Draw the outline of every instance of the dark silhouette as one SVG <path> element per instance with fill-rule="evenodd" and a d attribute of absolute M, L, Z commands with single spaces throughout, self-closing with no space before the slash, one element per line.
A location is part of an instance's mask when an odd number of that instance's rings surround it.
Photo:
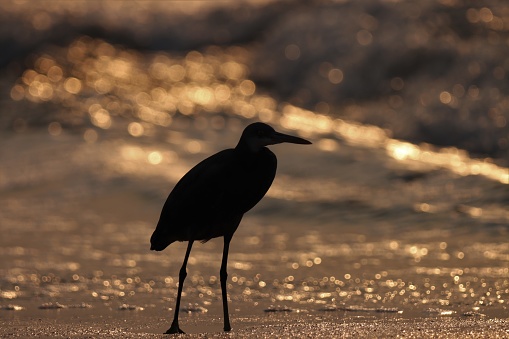
<path fill-rule="evenodd" d="M 151 250 L 161 251 L 175 241 L 189 241 L 185 257 L 179 273 L 178 291 L 173 322 L 166 333 L 184 333 L 178 326 L 178 316 L 183 285 L 186 275 L 186 266 L 194 240 L 204 242 L 217 237 L 224 236 L 224 247 L 220 273 L 224 318 L 224 331 L 231 331 L 228 311 L 226 286 L 227 274 L 227 261 L 230 241 L 244 214 L 256 205 L 265 195 L 272 183 L 275 176 L 277 165 L 276 156 L 265 146 L 281 143 L 312 144 L 304 139 L 276 132 L 272 127 L 262 123 L 253 123 L 245 128 L 238 144 L 234 149 L 224 150 L 202 161 L 188 172 L 177 184 L 165 202 L 158 224 L 151 238 Z"/>

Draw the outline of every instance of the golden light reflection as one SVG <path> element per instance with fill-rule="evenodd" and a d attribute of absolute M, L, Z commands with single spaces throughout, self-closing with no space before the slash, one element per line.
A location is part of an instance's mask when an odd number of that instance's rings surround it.
<path fill-rule="evenodd" d="M 100 108 L 98 109 L 92 109 L 88 112 L 90 113 L 91 121 L 94 125 L 103 129 L 108 129 L 111 127 L 112 121 L 109 113 L 106 109 Z"/>
<path fill-rule="evenodd" d="M 452 99 L 452 95 L 448 92 L 446 91 L 442 91 L 444 92 L 441 92 L 439 97 L 441 102 L 444 104 L 448 104 L 451 103 Z"/>
<path fill-rule="evenodd" d="M 496 165 L 489 158 L 483 159 L 476 159 L 470 158 L 468 152 L 453 147 L 443 148 L 437 148 L 430 145 L 417 145 L 390 138 L 384 130 L 375 126 L 357 124 L 339 119 L 335 119 L 290 105 L 286 105 L 283 109 L 283 113 L 280 119 L 280 123 L 284 128 L 298 130 L 308 135 L 327 134 L 331 132 L 348 143 L 371 148 L 383 148 L 389 156 L 399 161 L 411 161 L 423 165 L 444 168 L 462 176 L 471 175 L 480 175 L 503 184 L 509 184 L 509 169 Z"/>
<path fill-rule="evenodd" d="M 414 209 L 419 212 L 428 213 L 434 213 L 438 211 L 438 210 L 437 206 L 431 205 L 427 203 L 419 203 L 414 206 Z"/>
<path fill-rule="evenodd" d="M 494 18 L 492 11 L 489 8 L 485 7 L 484 7 L 479 10 L 479 16 L 482 22 L 488 23 L 491 22 Z"/>
<path fill-rule="evenodd" d="M 138 160 L 142 158 L 147 158 L 144 151 L 141 147 L 133 146 L 125 146 L 121 148 L 121 156 L 126 160 Z"/>
<path fill-rule="evenodd" d="M 419 152 L 418 146 L 409 143 L 397 142 L 395 140 L 391 140 L 386 144 L 386 149 L 389 155 L 398 160 L 403 160 L 411 158 L 415 158 Z"/>
<path fill-rule="evenodd" d="M 66 79 L 64 85 L 65 90 L 72 94 L 78 94 L 81 90 L 82 87 L 81 82 L 79 79 L 73 77 L 69 77 L 71 78 Z"/>
<path fill-rule="evenodd" d="M 129 134 L 135 137 L 139 137 L 143 135 L 144 133 L 144 129 L 142 125 L 140 123 L 136 122 L 131 122 L 128 126 L 128 130 Z"/>
<path fill-rule="evenodd" d="M 476 218 L 480 218 L 483 214 L 483 209 L 477 207 L 462 205 L 461 205 L 457 207 L 458 211 L 469 215 L 471 217 Z"/>
<path fill-rule="evenodd" d="M 161 153 L 157 151 L 153 151 L 148 154 L 148 160 L 150 164 L 156 165 L 161 163 L 163 159 L 162 155 Z"/>
<path fill-rule="evenodd" d="M 63 73 L 62 69 L 58 66 L 53 66 L 48 70 L 47 74 L 49 79 L 53 82 L 58 82 L 62 79 L 63 75 Z"/>
<path fill-rule="evenodd" d="M 339 147 L 339 146 L 338 142 L 332 139 L 330 139 L 324 138 L 326 139 L 321 139 L 317 144 L 318 148 L 319 148 L 324 151 L 332 152 L 337 150 Z"/>
<path fill-rule="evenodd" d="M 249 80 L 243 80 L 240 84 L 239 88 L 241 93 L 246 96 L 252 96 L 254 93 L 256 89 L 256 87 L 253 81 Z"/>
<path fill-rule="evenodd" d="M 328 71 L 327 76 L 329 80 L 332 84 L 338 84 L 342 82 L 343 80 L 343 71 L 337 68 L 332 68 L 332 69 Z"/>
<path fill-rule="evenodd" d="M 186 71 L 184 67 L 180 65 L 173 65 L 171 66 L 170 66 L 167 73 L 170 80 L 174 82 L 178 82 L 183 80 L 186 75 Z"/>
<path fill-rule="evenodd" d="M 102 129 L 110 129 L 119 115 L 134 120 L 127 125 L 127 133 L 135 138 L 153 133 L 155 126 L 167 127 L 172 124 L 179 114 L 190 116 L 205 112 L 235 114 L 247 119 L 258 119 L 265 122 L 278 123 L 285 128 L 295 130 L 305 136 L 313 136 L 320 140 L 317 145 L 322 151 L 333 152 L 339 149 L 338 140 L 363 147 L 383 149 L 390 157 L 400 162 L 410 162 L 415 165 L 445 168 L 459 175 L 480 175 L 509 185 L 509 169 L 495 165 L 490 159 L 473 159 L 464 151 L 454 148 L 438 148 L 427 145 L 417 145 L 393 139 L 381 128 L 334 118 L 287 104 L 278 107 L 276 99 L 258 93 L 255 83 L 248 78 L 247 53 L 240 47 L 224 50 L 218 47 L 211 47 L 202 52 L 193 51 L 182 57 L 161 52 L 157 53 L 143 65 L 138 54 L 130 51 L 120 51 L 110 44 L 83 36 L 73 42 L 69 48 L 65 62 L 47 55 L 41 55 L 36 61 L 33 69 L 25 71 L 9 93 L 13 100 L 53 101 L 63 102 L 72 107 L 73 112 L 84 112 L 83 117 L 89 118 L 93 125 Z M 461 84 L 456 84 L 449 89 L 421 95 L 421 102 L 424 106 L 439 102 L 450 106 L 457 105 L 461 97 L 475 100 L 484 95 L 476 85 L 466 87 Z M 320 75 L 334 85 L 344 82 L 344 71 L 329 62 L 322 62 L 319 68 Z M 370 30 L 376 28 L 376 19 L 367 17 L 362 20 L 362 28 L 357 36 L 360 44 L 370 44 L 373 38 Z M 468 10 L 466 14 L 468 19 L 490 24 L 497 19 L 488 8 L 477 10 Z M 285 49 L 285 57 L 290 58 L 300 58 L 299 46 L 290 44 Z M 395 91 L 406 89 L 404 80 L 396 76 L 390 80 L 390 88 Z M 194 140 L 185 145 L 186 151 L 192 153 L 201 152 L 202 146 L 199 141 Z M 399 93 L 389 97 L 389 104 L 395 108 L 403 106 L 403 96 Z M 507 127 L 507 120 L 494 110 L 490 114 L 498 127 Z M 206 122 L 214 129 L 221 129 L 226 125 L 224 117 Z M 478 74 L 483 70 L 479 62 L 473 60 L 468 67 L 468 73 Z M 92 130 L 86 130 L 83 137 L 86 142 L 95 142 L 99 135 Z M 327 103 L 321 102 L 316 107 L 320 112 L 330 114 L 331 109 Z M 492 70 L 501 76 L 505 75 L 506 71 L 502 68 Z M 359 109 L 354 105 L 345 108 L 354 112 Z M 16 124 L 20 129 L 25 123 L 19 120 Z"/>
<path fill-rule="evenodd" d="M 188 142 L 186 146 L 186 149 L 189 153 L 194 154 L 198 153 L 202 150 L 202 146 L 200 142 L 196 140 L 192 140 Z"/>
<path fill-rule="evenodd" d="M 83 137 L 86 143 L 93 143 L 97 141 L 98 137 L 98 135 L 96 131 L 92 129 L 87 129 L 84 133 Z"/>
<path fill-rule="evenodd" d="M 49 124 L 48 129 L 49 134 L 53 136 L 57 136 L 61 134 L 62 130 L 62 127 L 60 123 L 57 122 L 53 122 Z"/>
<path fill-rule="evenodd" d="M 214 89 L 215 98 L 220 102 L 222 102 L 226 101 L 230 98 L 231 94 L 231 90 L 227 85 L 221 84 L 219 85 L 217 85 Z"/>
<path fill-rule="evenodd" d="M 230 61 L 225 63 L 221 65 L 221 70 L 225 76 L 229 79 L 233 80 L 237 80 L 245 77 L 247 70 L 245 66 L 233 61 Z"/>
<path fill-rule="evenodd" d="M 10 96 L 12 100 L 17 101 L 23 100 L 25 95 L 25 91 L 23 87 L 24 86 L 18 85 L 13 86 L 13 87 L 10 92 Z"/>
<path fill-rule="evenodd" d="M 102 78 L 100 79 L 99 79 L 94 83 L 94 87 L 98 94 L 105 94 L 111 91 L 113 87 L 113 85 L 108 79 Z"/>
<path fill-rule="evenodd" d="M 157 125 L 166 127 L 170 125 L 172 121 L 172 118 L 170 114 L 150 108 L 150 107 L 143 106 L 139 108 L 137 115 L 141 120 Z M 140 136 L 131 133 L 132 127 L 130 123 L 131 128 L 127 128 L 129 129 L 131 135 L 136 136 Z M 135 128 L 140 128 L 137 124 Z"/>

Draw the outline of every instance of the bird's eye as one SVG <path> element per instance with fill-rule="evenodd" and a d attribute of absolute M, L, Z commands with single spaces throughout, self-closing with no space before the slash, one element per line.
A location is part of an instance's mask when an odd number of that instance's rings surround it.
<path fill-rule="evenodd" d="M 265 132 L 261 130 L 257 131 L 257 136 L 260 137 L 264 137 L 265 136 Z"/>

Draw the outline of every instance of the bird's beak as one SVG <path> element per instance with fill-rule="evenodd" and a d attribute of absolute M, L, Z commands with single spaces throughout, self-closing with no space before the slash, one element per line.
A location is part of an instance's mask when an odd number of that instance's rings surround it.
<path fill-rule="evenodd" d="M 277 132 L 276 132 L 271 136 L 272 141 L 273 139 L 274 144 L 283 143 L 304 144 L 312 144 L 311 142 L 305 139 L 298 137 L 285 134 Z"/>

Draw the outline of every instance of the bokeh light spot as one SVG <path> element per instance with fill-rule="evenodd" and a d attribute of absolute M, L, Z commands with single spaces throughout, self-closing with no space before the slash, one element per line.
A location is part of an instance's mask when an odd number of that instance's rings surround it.
<path fill-rule="evenodd" d="M 128 126 L 128 133 L 133 136 L 135 137 L 139 137 L 143 135 L 144 133 L 144 127 L 139 123 L 135 122 L 131 122 Z"/>
<path fill-rule="evenodd" d="M 183 80 L 186 75 L 186 71 L 183 66 L 176 64 L 178 65 L 173 65 L 169 67 L 168 74 L 169 79 L 175 82 L 179 82 L 179 81 Z"/>
<path fill-rule="evenodd" d="M 489 8 L 485 7 L 479 11 L 480 17 L 480 18 L 483 22 L 488 23 L 492 21 L 494 17 L 492 12 Z"/>
<path fill-rule="evenodd" d="M 110 115 L 108 111 L 102 108 L 95 110 L 90 110 L 91 121 L 94 125 L 103 129 L 108 129 L 112 126 L 112 121 Z"/>
<path fill-rule="evenodd" d="M 373 37 L 371 33 L 367 30 L 359 30 L 361 31 L 357 32 L 356 37 L 359 44 L 363 46 L 366 46 L 371 44 L 373 40 Z"/>
<path fill-rule="evenodd" d="M 331 139 L 324 138 L 319 141 L 317 145 L 321 150 L 331 152 L 336 151 L 339 147 L 338 143 L 335 140 Z"/>
<path fill-rule="evenodd" d="M 289 44 L 291 45 L 286 46 L 285 51 L 285 57 L 289 60 L 293 60 L 291 61 L 297 60 L 300 58 L 301 52 L 300 47 L 294 44 Z"/>
<path fill-rule="evenodd" d="M 246 96 L 250 96 L 253 95 L 256 89 L 256 87 L 253 81 L 249 80 L 245 80 L 241 82 L 240 86 L 240 90 L 242 94 Z"/>
<path fill-rule="evenodd" d="M 223 102 L 229 99 L 231 95 L 231 91 L 229 87 L 226 85 L 220 84 L 214 89 L 214 93 L 217 101 Z"/>
<path fill-rule="evenodd" d="M 72 77 L 71 77 L 65 80 L 64 87 L 66 91 L 72 94 L 77 94 L 81 91 L 82 85 L 80 80 L 76 78 Z"/>
<path fill-rule="evenodd" d="M 441 92 L 439 97 L 440 101 L 444 104 L 448 104 L 451 103 L 452 99 L 452 97 L 450 93 L 446 91 L 442 91 L 444 92 Z"/>
<path fill-rule="evenodd" d="M 337 68 L 332 68 L 328 73 L 328 77 L 329 81 L 333 84 L 338 84 L 342 82 L 343 80 L 343 71 Z"/>
<path fill-rule="evenodd" d="M 63 76 L 63 72 L 61 68 L 58 66 L 53 66 L 51 67 L 50 67 L 47 73 L 49 79 L 53 82 L 57 82 L 61 80 Z"/>
<path fill-rule="evenodd" d="M 161 163 L 163 159 L 163 158 L 160 152 L 156 151 L 155 151 L 148 153 L 148 160 L 150 164 L 156 165 Z"/>
<path fill-rule="evenodd" d="M 48 127 L 48 131 L 50 135 L 55 136 L 57 136 L 61 134 L 62 130 L 61 124 L 58 122 L 51 122 Z"/>
<path fill-rule="evenodd" d="M 96 131 L 92 129 L 87 129 L 84 133 L 83 137 L 86 143 L 93 143 L 97 141 L 98 137 L 98 135 Z"/>
<path fill-rule="evenodd" d="M 221 69 L 224 75 L 228 78 L 232 80 L 236 80 L 241 78 L 245 76 L 246 72 L 245 66 L 242 65 L 236 62 L 230 61 L 221 65 Z"/>
<path fill-rule="evenodd" d="M 45 12 L 39 12 L 33 17 L 32 22 L 33 27 L 37 30 L 46 30 L 50 28 L 52 24 L 52 20 L 49 14 Z"/>
<path fill-rule="evenodd" d="M 198 153 L 202 150 L 202 146 L 200 142 L 196 140 L 191 140 L 193 141 L 188 142 L 186 146 L 187 151 L 192 154 L 194 154 Z"/>
<path fill-rule="evenodd" d="M 11 89 L 10 94 L 11 99 L 15 101 L 19 101 L 23 99 L 25 95 L 25 91 L 22 85 L 16 85 Z"/>

